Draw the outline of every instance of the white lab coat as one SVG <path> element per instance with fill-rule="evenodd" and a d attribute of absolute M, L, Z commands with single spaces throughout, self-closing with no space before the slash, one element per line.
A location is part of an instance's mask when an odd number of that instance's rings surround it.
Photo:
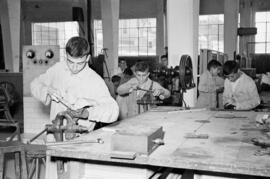
<path fill-rule="evenodd" d="M 67 102 L 76 106 L 77 100 L 83 99 L 86 103 L 80 105 L 88 105 L 86 100 L 93 100 L 98 104 L 93 107 L 88 108 L 89 114 L 89 121 L 79 120 L 78 123 L 85 126 L 90 130 L 94 129 L 95 123 L 93 121 L 108 123 L 116 121 L 118 117 L 119 112 L 119 108 L 115 100 L 112 98 L 104 81 L 98 74 L 91 69 L 87 67 L 77 74 L 72 74 L 69 69 L 65 61 L 61 61 L 50 68 L 43 74 L 33 80 L 30 87 L 32 95 L 37 99 L 47 105 L 51 104 L 50 119 L 51 120 L 55 119 L 56 115 L 60 112 L 66 110 L 66 108 L 63 104 L 48 100 L 48 93 L 47 91 L 48 87 L 52 87 L 58 90 L 61 94 L 61 95 Z M 57 179 L 57 170 L 56 163 L 50 159 L 50 156 L 47 156 L 46 165 L 46 179 Z M 51 136 L 46 140 L 53 140 Z"/>
<path fill-rule="evenodd" d="M 89 120 L 94 121 L 100 122 L 109 123 L 116 121 L 119 113 L 119 109 L 116 101 L 112 98 L 104 81 L 98 74 L 91 69 L 87 67 L 77 74 L 72 74 L 69 69 L 65 61 L 61 61 L 56 64 L 50 68 L 45 73 L 34 79 L 31 83 L 31 91 L 33 96 L 42 102 L 46 105 L 49 105 L 51 102 L 50 120 L 53 120 L 59 112 L 66 110 L 66 108 L 63 104 L 53 101 L 49 101 L 47 90 L 49 86 L 58 89 L 64 99 L 71 104 L 75 104 L 78 99 L 92 100 L 96 101 L 97 105 L 93 107 L 88 108 L 89 112 Z"/>
<path fill-rule="evenodd" d="M 240 71 L 241 75 L 237 80 L 237 81 L 233 83 L 237 83 L 234 90 L 233 91 L 233 87 L 232 83 L 234 82 L 231 82 L 227 79 L 225 80 L 223 98 L 223 105 L 227 103 L 233 104 L 236 106 L 236 110 L 249 110 L 253 108 L 254 108 L 260 104 L 260 98 L 255 83 L 252 78 L 251 78 L 244 73 Z"/>
<path fill-rule="evenodd" d="M 196 105 L 196 107 L 202 108 L 216 108 L 217 104 L 217 95 L 216 90 L 220 88 L 224 87 L 224 79 L 218 76 L 214 77 L 211 74 L 207 69 L 200 77 L 200 80 L 198 88 L 199 92 L 199 96 Z M 219 108 L 222 104 L 222 98 L 218 96 L 219 101 Z"/>

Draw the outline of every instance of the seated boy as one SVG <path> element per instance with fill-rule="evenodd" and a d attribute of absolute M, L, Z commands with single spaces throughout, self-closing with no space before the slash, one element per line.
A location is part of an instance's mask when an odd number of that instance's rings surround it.
<path fill-rule="evenodd" d="M 224 64 L 223 69 L 224 75 L 225 75 L 227 79 L 225 81 L 224 87 L 223 100 L 224 108 L 226 109 L 245 110 L 249 110 L 254 108 L 260 104 L 260 98 L 255 83 L 251 78 L 241 71 L 240 72 L 238 64 L 234 61 L 228 61 Z"/>
<path fill-rule="evenodd" d="M 219 101 L 217 101 L 219 93 L 220 92 L 222 92 L 224 86 L 224 82 L 223 78 L 219 77 L 218 74 L 220 72 L 221 64 L 216 60 L 212 60 L 208 63 L 207 68 L 207 70 L 200 76 L 200 80 L 198 88 L 199 92 L 199 95 L 198 100 L 196 106 L 197 107 L 212 108 L 216 108 Z"/>
<path fill-rule="evenodd" d="M 133 116 L 138 114 L 138 111 L 137 100 L 141 100 L 146 93 L 145 89 L 146 90 L 152 91 L 152 95 L 158 97 L 162 100 L 169 97 L 170 96 L 170 92 L 166 89 L 156 82 L 152 81 L 149 77 L 150 73 L 149 72 L 149 65 L 143 62 L 140 62 L 136 64 L 135 69 L 135 77 L 131 78 L 130 80 L 123 84 L 118 87 L 117 92 L 120 97 L 126 96 L 125 99 L 117 100 L 119 105 L 120 111 L 120 116 L 122 119 Z"/>

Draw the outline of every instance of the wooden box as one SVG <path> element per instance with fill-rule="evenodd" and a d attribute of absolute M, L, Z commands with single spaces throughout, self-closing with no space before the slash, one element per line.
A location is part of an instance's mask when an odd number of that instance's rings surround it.
<path fill-rule="evenodd" d="M 133 127 L 128 128 L 128 130 L 119 130 L 114 134 L 112 136 L 111 144 L 111 148 L 112 152 L 114 151 L 133 152 L 141 154 L 146 154 L 148 155 L 152 152 L 160 145 L 155 142 L 163 140 L 164 135 L 163 128 L 160 126 L 148 126 L 141 126 L 139 129 L 138 126 L 135 126 Z"/>

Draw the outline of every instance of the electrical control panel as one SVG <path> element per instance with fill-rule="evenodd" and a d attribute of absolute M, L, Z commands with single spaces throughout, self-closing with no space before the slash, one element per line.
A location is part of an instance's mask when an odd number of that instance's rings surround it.
<path fill-rule="evenodd" d="M 55 45 L 56 46 L 40 45 L 36 45 L 32 46 L 28 45 L 23 47 L 23 53 L 22 51 L 23 61 L 23 76 L 24 96 L 31 96 L 30 89 L 30 84 L 33 79 L 43 73 L 50 67 L 60 60 L 59 57 L 60 59 L 59 52 L 60 54 L 59 46 Z"/>

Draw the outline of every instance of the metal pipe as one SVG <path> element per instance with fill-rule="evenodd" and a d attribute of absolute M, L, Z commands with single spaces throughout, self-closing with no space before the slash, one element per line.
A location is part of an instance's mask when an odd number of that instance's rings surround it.
<path fill-rule="evenodd" d="M 43 130 L 35 136 L 28 141 L 27 143 L 29 144 L 40 136 L 47 131 L 47 128 L 46 128 Z"/>

